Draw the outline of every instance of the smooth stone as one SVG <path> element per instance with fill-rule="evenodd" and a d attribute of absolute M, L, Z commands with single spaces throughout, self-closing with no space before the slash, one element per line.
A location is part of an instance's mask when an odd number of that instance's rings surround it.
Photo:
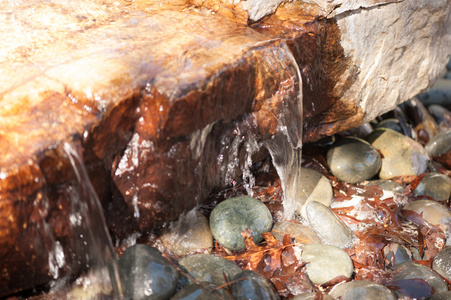
<path fill-rule="evenodd" d="M 346 248 L 351 246 L 353 237 L 351 231 L 335 214 L 330 208 L 316 201 L 311 201 L 306 206 L 306 219 L 311 227 L 321 239 L 323 243 L 333 245 L 342 248 Z"/>
<path fill-rule="evenodd" d="M 376 128 L 388 128 L 398 132 L 402 134 L 403 132 L 403 130 L 398 119 L 394 118 L 390 118 L 382 121 L 377 124 Z"/>
<path fill-rule="evenodd" d="M 233 296 L 235 300 L 246 300 L 250 299 L 269 300 L 275 300 L 280 298 L 275 289 L 269 281 L 265 278 L 259 274 L 253 271 L 245 270 L 236 275 L 233 279 L 235 282 L 231 286 Z"/>
<path fill-rule="evenodd" d="M 229 282 L 234 276 L 235 276 L 242 271 L 237 265 L 230 261 L 224 258 L 212 255 L 204 254 L 197 254 L 189 256 L 182 258 L 178 263 L 185 268 L 189 274 L 198 281 L 212 282 L 216 284 L 221 285 L 226 283 L 223 273 L 227 276 Z"/>
<path fill-rule="evenodd" d="M 438 124 L 440 131 L 445 132 L 443 131 L 451 130 L 451 111 L 450 111 L 444 107 L 439 105 L 429 105 L 428 109 L 430 113 L 436 120 Z"/>
<path fill-rule="evenodd" d="M 392 269 L 395 275 L 393 280 L 410 279 L 414 279 L 416 278 L 425 280 L 429 284 L 434 288 L 436 293 L 443 292 L 448 290 L 448 286 L 446 282 L 436 273 L 429 268 L 428 267 L 410 262 L 406 262 L 406 263 L 395 265 Z"/>
<path fill-rule="evenodd" d="M 379 170 L 381 166 L 381 158 L 378 152 L 368 143 L 362 139 L 348 137 L 350 138 L 344 138 L 338 141 L 331 147 L 327 153 L 327 162 L 333 175 L 343 181 L 350 183 L 357 183 L 372 178 Z"/>
<path fill-rule="evenodd" d="M 446 291 L 448 292 L 444 292 L 436 293 L 431 296 L 425 299 L 428 300 L 447 300 L 451 299 L 451 291 Z"/>
<path fill-rule="evenodd" d="M 415 212 L 421 215 L 421 213 L 423 218 L 430 223 L 435 225 L 439 225 L 442 230 L 446 233 L 446 227 L 441 219 L 446 218 L 451 218 L 451 212 L 444 206 L 436 201 L 432 200 L 419 200 L 409 203 L 405 206 L 404 206 L 403 210 L 410 210 Z"/>
<path fill-rule="evenodd" d="M 425 149 L 427 152 L 429 156 L 437 156 L 443 154 L 445 154 L 451 151 L 451 130 L 441 132 L 435 136 L 425 145 Z"/>
<path fill-rule="evenodd" d="M 125 250 L 119 261 L 119 271 L 125 293 L 128 298 L 136 300 L 145 299 L 167 299 L 175 293 L 179 276 L 177 271 L 166 258 L 164 258 L 158 250 L 147 245 L 143 244 L 137 244 Z"/>
<path fill-rule="evenodd" d="M 409 250 L 403 246 L 395 243 L 391 243 L 384 248 L 384 252 L 386 259 L 386 266 L 388 267 L 390 266 L 412 261 L 412 256 Z"/>
<path fill-rule="evenodd" d="M 342 275 L 348 278 L 352 276 L 354 269 L 352 261 L 347 253 L 343 250 L 335 246 L 322 244 L 311 244 L 301 246 L 302 252 L 301 256 L 303 261 L 307 262 L 306 271 L 310 279 L 314 284 L 321 285 L 337 277 Z"/>
<path fill-rule="evenodd" d="M 260 233 L 270 232 L 273 224 L 272 216 L 268 208 L 260 201 L 254 198 L 247 196 L 240 196 L 228 199 L 218 204 L 212 211 L 210 217 L 210 228 L 213 236 L 219 244 L 229 249 L 238 251 L 246 249 L 241 233 L 250 227 L 252 233 L 254 242 L 257 243 L 263 239 Z"/>
<path fill-rule="evenodd" d="M 219 289 L 212 292 L 211 290 L 217 289 L 218 285 L 210 282 L 201 282 L 202 286 L 195 283 L 190 284 L 179 291 L 172 297 L 169 299 L 174 300 L 205 300 L 220 299 L 219 296 L 225 300 L 234 300 L 227 291 L 223 289 Z"/>
<path fill-rule="evenodd" d="M 425 172 L 427 168 L 428 156 L 422 145 L 410 138 L 390 129 L 380 128 L 373 131 L 367 138 L 368 142 L 382 153 L 382 165 L 378 176 L 382 179 L 390 179 L 399 176 L 419 175 Z"/>
<path fill-rule="evenodd" d="M 432 269 L 444 277 L 449 280 L 451 280 L 451 247 L 447 247 L 444 249 L 435 257 L 433 262 Z"/>
<path fill-rule="evenodd" d="M 211 253 L 213 245 L 213 239 L 209 225 L 208 219 L 203 214 L 197 210 L 192 210 L 185 215 L 180 216 L 179 220 L 176 221 L 171 224 L 168 229 L 164 230 L 160 237 L 164 247 L 176 255 L 182 257 L 194 253 Z"/>
<path fill-rule="evenodd" d="M 445 106 L 451 104 L 451 81 L 447 79 L 439 78 L 432 87 L 425 92 L 417 96 L 424 105 L 426 106 L 434 104 L 437 104 Z"/>
<path fill-rule="evenodd" d="M 440 173 L 433 172 L 426 175 L 420 182 L 415 189 L 414 192 L 415 195 L 426 195 L 431 197 L 438 201 L 444 201 L 449 199 L 451 195 L 451 178 L 445 175 Z"/>
<path fill-rule="evenodd" d="M 372 126 L 368 123 L 366 123 L 358 127 L 347 131 L 346 133 L 350 134 L 352 136 L 357 137 L 363 139 L 370 134 L 373 130 Z"/>
<path fill-rule="evenodd" d="M 342 283 L 337 285 L 333 288 L 329 294 L 336 299 L 346 300 L 365 299 L 392 300 L 396 300 L 397 298 L 395 294 L 386 287 L 380 284 L 374 282 L 361 280 L 362 281 L 354 281 Z"/>
<path fill-rule="evenodd" d="M 296 212 L 304 217 L 305 217 L 305 204 L 311 201 L 316 201 L 328 206 L 332 203 L 333 197 L 333 190 L 331 185 L 328 179 L 318 171 L 312 169 L 301 167 L 301 179 L 297 186 L 299 186 L 298 190 L 301 190 L 296 194 L 300 197 L 296 199 L 297 204 Z"/>
<path fill-rule="evenodd" d="M 333 300 L 335 299 L 331 296 L 327 294 L 322 294 L 321 292 L 320 296 L 318 293 L 318 297 L 322 297 L 321 298 L 317 298 L 317 293 L 313 292 L 309 293 L 305 293 L 297 295 L 290 300 L 314 300 L 318 299 L 329 300 Z"/>
<path fill-rule="evenodd" d="M 322 241 L 314 231 L 309 227 L 301 224 L 288 222 L 276 222 L 271 232 L 272 234 L 278 241 L 283 242 L 283 237 L 284 239 L 285 234 L 290 234 L 290 237 L 294 239 L 296 243 L 309 244 L 320 244 Z"/>
<path fill-rule="evenodd" d="M 396 182 L 391 180 L 373 180 L 368 182 L 368 185 L 376 185 L 380 187 L 383 191 L 387 191 L 391 192 L 402 193 L 404 189 L 404 187 Z"/>

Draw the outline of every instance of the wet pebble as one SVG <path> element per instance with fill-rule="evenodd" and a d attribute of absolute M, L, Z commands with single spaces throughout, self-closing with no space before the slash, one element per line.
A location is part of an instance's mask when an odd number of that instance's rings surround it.
<path fill-rule="evenodd" d="M 402 193 L 404 189 L 404 187 L 396 182 L 395 182 L 391 180 L 371 180 L 373 181 L 369 181 L 368 185 L 376 185 L 380 187 L 383 191 L 394 192 L 398 193 Z"/>
<path fill-rule="evenodd" d="M 259 200 L 248 196 L 240 196 L 228 199 L 218 204 L 212 211 L 210 217 L 210 228 L 213 236 L 220 244 L 228 249 L 240 251 L 245 249 L 245 245 L 240 231 L 246 231 L 249 227 L 252 231 L 254 243 L 259 243 L 262 239 L 261 233 L 270 232 L 272 227 L 272 217 L 270 212 L 266 206 Z"/>
<path fill-rule="evenodd" d="M 381 169 L 378 176 L 382 179 L 390 179 L 399 176 L 418 175 L 424 173 L 427 168 L 428 156 L 422 145 L 421 145 L 412 139 L 390 129 L 379 128 L 373 131 L 366 139 L 377 149 L 381 152 L 383 156 Z"/>
<path fill-rule="evenodd" d="M 403 210 L 410 210 L 422 215 L 423 219 L 434 225 L 439 225 L 442 230 L 446 232 L 446 220 L 451 217 L 451 212 L 444 206 L 436 201 L 430 200 L 419 200 L 409 203 L 405 206 L 404 206 Z"/>
<path fill-rule="evenodd" d="M 362 139 L 354 138 L 343 138 L 334 144 L 327 153 L 327 162 L 331 170 L 332 174 L 341 180 L 350 183 L 357 183 L 372 178 L 379 170 L 381 166 L 381 158 L 378 152 L 368 143 Z"/>
<path fill-rule="evenodd" d="M 125 250 L 119 261 L 119 270 L 125 293 L 129 299 L 167 299 L 175 293 L 178 280 L 178 273 L 168 260 L 164 258 L 158 250 L 149 246 L 142 244 L 137 244 Z"/>
<path fill-rule="evenodd" d="M 321 240 L 318 236 L 310 227 L 296 223 L 286 222 L 276 222 L 271 232 L 278 241 L 283 242 L 283 237 L 284 239 L 285 234 L 290 234 L 290 237 L 294 239 L 296 243 L 309 244 L 317 244 L 321 243 Z"/>
<path fill-rule="evenodd" d="M 305 216 L 305 204 L 311 201 L 316 201 L 328 206 L 332 203 L 333 197 L 333 190 L 331 185 L 328 179 L 319 172 L 315 170 L 307 168 L 301 168 L 301 181 L 298 185 L 300 190 L 298 194 L 300 198 L 296 199 L 298 205 L 296 211 L 299 215 Z"/>
<path fill-rule="evenodd" d="M 451 195 L 451 178 L 445 175 L 440 173 L 433 172 L 428 174 L 423 178 L 415 189 L 414 192 L 415 195 L 426 195 L 431 197 L 438 201 L 444 201 L 449 199 Z"/>
<path fill-rule="evenodd" d="M 390 243 L 384 248 L 384 252 L 386 264 L 387 268 L 394 265 L 412 261 L 412 255 L 408 249 L 401 245 L 394 243 Z"/>
<path fill-rule="evenodd" d="M 445 278 L 449 280 L 451 280 L 451 247 L 448 247 L 444 249 L 434 258 L 432 269 L 441 275 Z"/>
<path fill-rule="evenodd" d="M 405 263 L 396 265 L 392 268 L 395 275 L 394 280 L 410 279 L 414 279 L 416 278 L 425 280 L 426 282 L 434 288 L 436 293 L 443 292 L 448 290 L 448 286 L 446 282 L 436 273 L 429 268 L 428 267 L 410 262 Z"/>
<path fill-rule="evenodd" d="M 347 253 L 343 250 L 337 247 L 331 245 L 317 244 L 311 244 L 301 246 L 302 252 L 301 256 L 303 261 L 307 262 L 306 271 L 310 279 L 314 284 L 321 285 L 341 275 L 350 278 L 354 270 L 353 264 Z"/>
<path fill-rule="evenodd" d="M 331 290 L 330 295 L 336 299 L 346 300 L 363 299 L 377 299 L 396 300 L 397 298 L 392 291 L 391 291 L 386 287 L 380 284 L 374 282 L 361 280 L 362 281 L 354 281 L 342 283 L 337 285 Z"/>
<path fill-rule="evenodd" d="M 352 232 L 335 214 L 330 208 L 316 201 L 311 201 L 306 206 L 306 219 L 311 228 L 313 229 L 323 242 L 323 243 L 333 245 L 342 248 L 348 248 L 352 243 Z"/>
<path fill-rule="evenodd" d="M 306 293 L 300 294 L 292 298 L 292 300 L 314 300 L 318 299 L 329 300 L 334 300 L 334 298 L 327 294 L 311 292 L 312 293 Z"/>
<path fill-rule="evenodd" d="M 245 270 L 236 275 L 233 279 L 235 281 L 231 287 L 233 296 L 235 300 L 259 299 L 260 300 L 275 300 L 280 298 L 270 282 L 265 278 L 259 274 L 253 271 Z"/>
<path fill-rule="evenodd" d="M 427 108 L 431 114 L 436 120 L 439 126 L 440 131 L 442 131 L 451 130 L 451 113 L 449 110 L 442 106 L 438 105 L 431 105 Z"/>
<path fill-rule="evenodd" d="M 200 282 L 201 285 L 194 283 L 187 286 L 177 292 L 174 296 L 169 299 L 174 300 L 205 300 L 218 299 L 231 300 L 233 299 L 228 292 L 223 289 L 217 289 L 219 285 L 209 282 Z"/>
<path fill-rule="evenodd" d="M 447 292 L 436 293 L 431 296 L 425 299 L 428 300 L 447 300 L 451 299 L 451 291 L 447 291 Z"/>
<path fill-rule="evenodd" d="M 225 284 L 226 280 L 223 274 L 227 276 L 229 282 L 236 275 L 242 271 L 237 265 L 230 261 L 224 258 L 212 255 L 204 254 L 196 254 L 194 255 L 185 257 L 180 260 L 179 264 L 186 269 L 189 274 L 198 281 L 211 282 L 220 285 Z"/>
<path fill-rule="evenodd" d="M 388 118 L 390 119 L 386 119 L 378 123 L 379 124 L 375 127 L 378 128 L 388 128 L 398 132 L 402 134 L 403 132 L 403 130 L 398 119 L 394 118 Z"/>
<path fill-rule="evenodd" d="M 451 151 L 451 130 L 441 132 L 432 138 L 425 146 L 425 148 L 429 156 L 435 156 L 447 153 Z"/>

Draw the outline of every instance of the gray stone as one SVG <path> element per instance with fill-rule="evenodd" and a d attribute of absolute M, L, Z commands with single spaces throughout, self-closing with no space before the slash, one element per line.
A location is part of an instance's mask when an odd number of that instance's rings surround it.
<path fill-rule="evenodd" d="M 324 294 L 320 293 L 320 296 L 318 296 L 318 293 L 312 292 L 310 293 L 305 293 L 297 295 L 291 299 L 294 300 L 314 300 L 318 299 L 329 300 L 333 300 L 335 299 L 331 296 L 327 294 Z M 317 298 L 317 296 L 320 297 L 323 297 L 321 298 Z"/>
<path fill-rule="evenodd" d="M 331 290 L 330 295 L 336 299 L 346 300 L 363 299 L 377 299 L 392 300 L 396 300 L 397 298 L 394 293 L 384 286 L 375 282 L 367 281 L 361 280 L 363 281 L 354 281 L 342 283 L 337 285 Z"/>
<path fill-rule="evenodd" d="M 377 185 L 384 191 L 394 192 L 398 193 L 402 193 L 404 189 L 404 187 L 399 184 L 398 183 L 391 180 L 373 180 L 368 182 L 368 185 Z"/>
<path fill-rule="evenodd" d="M 394 265 L 412 261 L 412 255 L 410 251 L 402 245 L 401 245 L 394 243 L 389 243 L 384 249 L 384 253 L 387 267 Z"/>
<path fill-rule="evenodd" d="M 451 85 L 449 79 L 445 79 L 439 78 L 436 82 L 430 89 L 423 93 L 417 96 L 426 106 L 434 104 L 443 105 L 447 105 L 451 104 Z"/>
<path fill-rule="evenodd" d="M 429 106 L 428 109 L 430 113 L 436 120 L 438 124 L 440 132 L 451 130 L 451 113 L 449 110 L 442 106 L 434 104 Z"/>
<path fill-rule="evenodd" d="M 366 139 L 369 142 L 383 154 L 382 165 L 378 176 L 382 179 L 390 179 L 399 176 L 418 175 L 423 173 L 426 171 L 429 158 L 423 147 L 415 141 L 395 131 L 388 129 L 380 128 L 373 131 Z"/>
<path fill-rule="evenodd" d="M 426 282 L 434 288 L 437 293 L 447 291 L 448 287 L 447 283 L 436 273 L 429 268 L 421 265 L 410 262 L 405 263 L 396 265 L 392 268 L 395 275 L 394 280 L 410 279 L 414 279 L 416 278 L 425 280 Z"/>
<path fill-rule="evenodd" d="M 391 119 L 386 119 L 378 123 L 377 127 L 375 128 L 388 128 L 398 132 L 402 134 L 403 132 L 402 128 L 398 119 L 394 118 L 389 118 Z"/>
<path fill-rule="evenodd" d="M 149 246 L 142 244 L 137 244 L 125 250 L 119 261 L 119 271 L 125 293 L 128 298 L 133 299 L 167 299 L 175 293 L 178 280 L 178 271 L 172 266 L 168 260 L 164 258 L 158 250 Z"/>
<path fill-rule="evenodd" d="M 276 222 L 271 232 L 272 234 L 278 241 L 283 242 L 283 237 L 284 239 L 285 234 L 290 234 L 290 237 L 295 239 L 295 243 L 310 244 L 320 244 L 322 241 L 318 236 L 310 227 L 296 223 L 288 222 Z"/>
<path fill-rule="evenodd" d="M 432 267 L 434 271 L 435 271 L 441 275 L 445 278 L 449 280 L 451 280 L 451 247 L 447 247 L 441 251 L 434 259 Z"/>
<path fill-rule="evenodd" d="M 444 201 L 449 199 L 451 195 L 451 178 L 445 175 L 440 173 L 433 172 L 426 175 L 420 182 L 415 189 L 414 192 L 415 195 L 426 195 L 431 197 L 438 201 Z"/>
<path fill-rule="evenodd" d="M 296 194 L 300 197 L 295 200 L 299 203 L 295 211 L 300 215 L 305 216 L 304 212 L 306 204 L 311 201 L 316 201 L 328 206 L 332 203 L 333 197 L 333 192 L 332 187 L 328 179 L 316 170 L 311 169 L 302 167 L 301 170 L 301 180 L 298 184 L 298 188 L 300 191 Z"/>
<path fill-rule="evenodd" d="M 335 246 L 320 244 L 311 244 L 301 246 L 302 252 L 301 256 L 303 261 L 307 262 L 306 269 L 307 274 L 313 283 L 319 285 L 323 284 L 341 275 L 350 278 L 354 270 L 352 261 L 347 253 L 343 250 Z"/>
<path fill-rule="evenodd" d="M 335 214 L 330 208 L 316 201 L 311 201 L 306 206 L 306 218 L 310 226 L 317 234 L 325 244 L 333 245 L 342 248 L 348 248 L 352 243 L 352 232 Z"/>
<path fill-rule="evenodd" d="M 381 166 L 381 158 L 379 154 L 370 144 L 363 140 L 356 138 L 343 138 L 334 144 L 329 150 L 327 154 L 327 162 L 334 176 L 343 181 L 350 183 L 357 183 L 369 179 L 377 174 Z"/>
<path fill-rule="evenodd" d="M 280 299 L 279 296 L 270 282 L 265 278 L 259 274 L 253 271 L 245 270 L 236 275 L 233 279 L 235 282 L 231 286 L 233 296 L 235 300 L 246 300 L 250 299 L 273 300 Z"/>
<path fill-rule="evenodd" d="M 449 131 L 441 132 L 432 138 L 425 146 L 425 148 L 427 152 L 430 156 L 435 156 L 447 153 L 451 151 L 451 130 L 447 130 Z"/>
<path fill-rule="evenodd" d="M 195 254 L 181 259 L 179 262 L 180 265 L 186 269 L 189 274 L 198 281 L 211 282 L 220 285 L 226 283 L 223 273 L 224 273 L 229 281 L 235 276 L 242 271 L 237 265 L 230 261 L 224 258 L 212 255 L 204 254 Z"/>
<path fill-rule="evenodd" d="M 210 217 L 210 228 L 213 236 L 220 244 L 229 249 L 237 251 L 246 249 L 241 233 L 250 227 L 253 235 L 253 239 L 256 244 L 262 240 L 261 232 L 262 233 L 271 231 L 272 225 L 272 217 L 270 212 L 266 206 L 260 201 L 254 198 L 246 196 L 240 196 L 228 199 L 218 204 L 212 211 Z"/>
<path fill-rule="evenodd" d="M 424 219 L 430 223 L 435 225 L 439 225 L 442 230 L 446 232 L 445 220 L 448 218 L 451 218 L 451 212 L 444 206 L 436 201 L 430 200 L 416 200 L 416 201 L 409 203 L 405 206 L 404 206 L 403 210 L 410 210 L 422 215 L 423 219 Z"/>
<path fill-rule="evenodd" d="M 451 291 L 446 291 L 448 292 L 444 292 L 436 293 L 431 296 L 425 299 L 428 300 L 447 300 L 451 299 Z"/>
<path fill-rule="evenodd" d="M 223 289 L 217 289 L 219 285 L 209 282 L 201 282 L 201 286 L 195 283 L 189 285 L 177 292 L 174 296 L 169 299 L 174 300 L 205 300 L 220 299 L 219 297 L 225 300 L 233 300 L 229 293 Z"/>

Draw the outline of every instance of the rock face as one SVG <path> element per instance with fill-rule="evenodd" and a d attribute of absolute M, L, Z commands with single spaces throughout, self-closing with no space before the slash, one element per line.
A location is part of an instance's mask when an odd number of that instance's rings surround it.
<path fill-rule="evenodd" d="M 450 46 L 450 1 L 295 1 L 276 8 L 280 1 L 199 1 L 172 0 L 164 4 L 153 0 L 122 1 L 45 1 L 0 2 L 1 19 L 0 82 L 0 216 L 0 296 L 48 282 L 48 249 L 39 246 L 47 243 L 50 228 L 52 239 L 67 248 L 72 234 L 66 195 L 68 186 L 64 181 L 73 171 L 62 149 L 66 142 L 76 144 L 105 211 L 110 231 L 119 239 L 132 231 L 147 231 L 172 219 L 201 202 L 214 186 L 230 183 L 241 171 L 245 161 L 258 151 L 259 144 L 283 128 L 293 146 L 360 125 L 424 90 L 436 79 L 449 54 Z"/>

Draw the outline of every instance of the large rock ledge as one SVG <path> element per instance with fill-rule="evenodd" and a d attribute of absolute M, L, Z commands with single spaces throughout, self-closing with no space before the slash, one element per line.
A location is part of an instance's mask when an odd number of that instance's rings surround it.
<path fill-rule="evenodd" d="M 1 3 L 0 76 L 0 146 L 2 153 L 0 160 L 0 296 L 45 283 L 56 274 L 49 269 L 49 255 L 58 240 L 68 258 L 73 255 L 70 241 L 76 234 L 69 221 L 72 213 L 66 196 L 73 170 L 62 147 L 67 142 L 78 148 L 104 208 L 110 230 L 118 239 L 131 232 L 151 230 L 201 202 L 213 187 L 228 183 L 240 174 L 240 165 L 257 152 L 257 145 L 285 127 L 294 146 L 364 123 L 426 89 L 439 75 L 448 58 L 451 48 L 451 1 L 294 1 L 280 5 L 281 1 L 168 1 L 164 5 L 159 1 L 70 1 L 21 1 Z M 71 262 L 60 266 L 62 274 Z"/>

